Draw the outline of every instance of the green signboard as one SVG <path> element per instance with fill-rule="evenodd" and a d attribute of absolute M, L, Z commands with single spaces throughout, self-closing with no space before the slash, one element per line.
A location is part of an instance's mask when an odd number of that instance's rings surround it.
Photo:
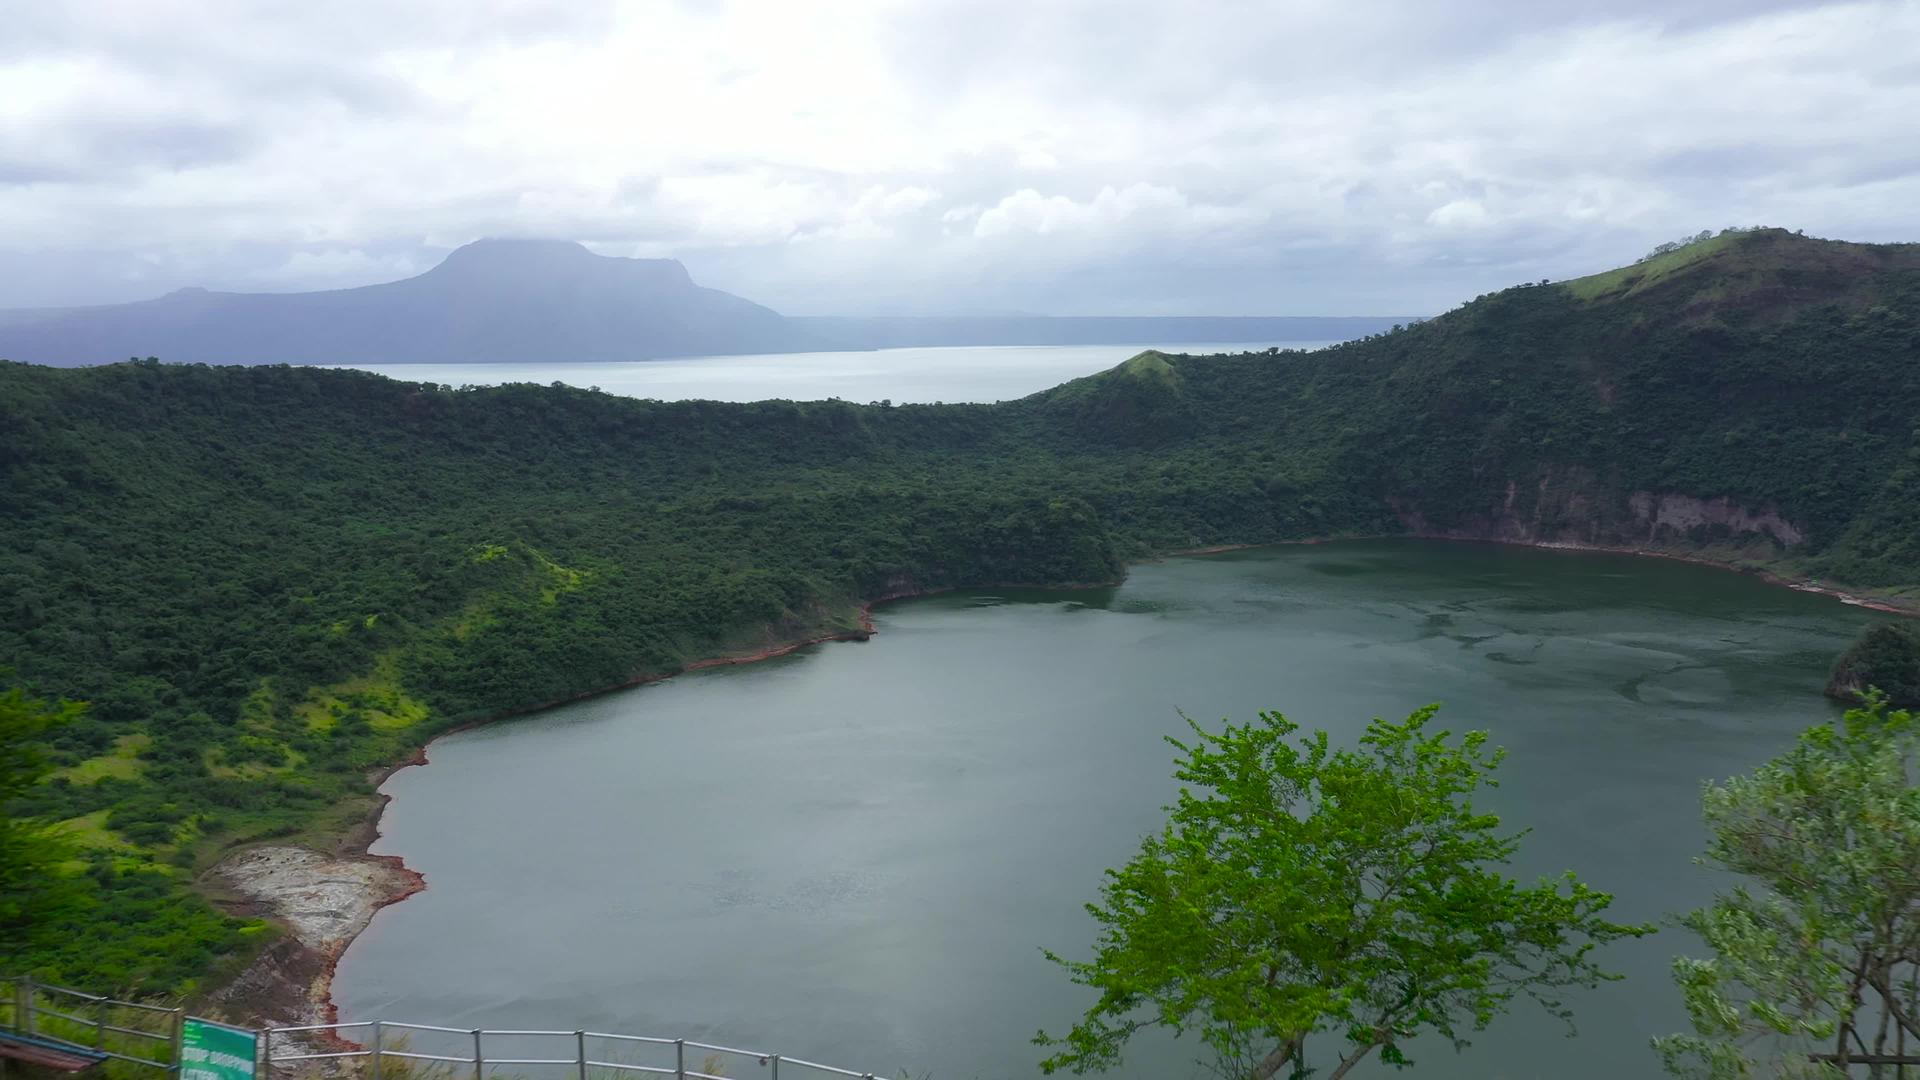
<path fill-rule="evenodd" d="M 231 1027 L 195 1018 L 187 1018 L 183 1021 L 180 1080 L 254 1080 L 257 1056 L 255 1032 Z"/>

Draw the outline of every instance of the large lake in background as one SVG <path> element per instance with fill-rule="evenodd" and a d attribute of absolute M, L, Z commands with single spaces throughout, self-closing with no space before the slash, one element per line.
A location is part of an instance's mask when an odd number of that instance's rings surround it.
<path fill-rule="evenodd" d="M 889 400 L 898 403 L 989 402 L 1019 398 L 1116 365 L 1146 349 L 1201 354 L 1280 348 L 1311 349 L 1334 343 L 1326 340 L 1247 344 L 1156 344 L 1077 346 L 973 346 L 704 357 L 613 363 L 343 365 L 403 380 L 456 386 L 555 382 L 637 398 L 738 401 L 839 399 L 859 403 Z"/>
<path fill-rule="evenodd" d="M 881 606 L 871 642 L 827 645 L 763 664 L 709 670 L 446 738 L 431 746 L 432 765 L 396 773 L 377 851 L 400 855 L 427 878 L 429 890 L 382 912 L 342 960 L 334 990 L 344 1021 L 378 1017 L 461 1027 L 586 1029 L 688 1037 L 933 1080 L 1037 1076 L 1034 1030 L 1063 1031 L 1090 1002 L 1038 950 L 1088 955 L 1094 928 L 1081 907 L 1159 822 L 1173 789 L 1168 735 L 1184 730 L 1176 709 L 1208 721 L 1276 709 L 1349 742 L 1368 719 L 1442 701 L 1446 726 L 1486 729 L 1511 752 L 1490 802 L 1515 827 L 1531 827 L 1516 869 L 1526 876 L 1572 869 L 1616 895 L 1620 920 L 1659 920 L 1732 883 L 1689 862 L 1704 844 L 1697 803 L 1701 781 L 1747 770 L 1835 711 L 1820 695 L 1829 662 L 1871 615 L 1837 601 L 1706 568 L 1659 560 L 1461 544 L 1379 541 L 1265 549 L 1137 566 L 1123 587 L 1090 591 L 965 592 Z M 1578 1039 L 1525 1002 L 1461 1055 L 1429 1038 L 1408 1044 L 1420 1077 L 1602 1079 L 1657 1074 L 1647 1037 L 1685 1026 L 1667 968 L 1693 941 L 1673 929 L 1605 952 L 1627 981 L 1575 996 Z M 1196 1076 L 1191 1044 L 1145 1039 L 1122 1076 Z M 766 1077 L 752 1059 L 735 1059 L 728 1076 Z"/>

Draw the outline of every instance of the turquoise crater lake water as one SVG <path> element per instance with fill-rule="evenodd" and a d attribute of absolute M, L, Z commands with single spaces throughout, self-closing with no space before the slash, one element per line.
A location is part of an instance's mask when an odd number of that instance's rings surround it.
<path fill-rule="evenodd" d="M 1137 566 L 1124 586 L 1096 591 L 970 591 L 881 606 L 874 640 L 823 646 L 759 665 L 709 670 L 449 737 L 432 745 L 430 766 L 396 773 L 377 851 L 400 855 L 428 879 L 428 891 L 382 912 L 343 958 L 334 990 L 344 1020 L 383 1018 L 462 1027 L 586 1029 L 679 1036 L 937 1080 L 1036 1076 L 1035 1029 L 1064 1030 L 1089 1000 L 1041 956 L 1040 946 L 1084 956 L 1094 931 L 1081 906 L 1162 819 L 1180 710 L 1209 721 L 1274 709 L 1350 741 L 1367 719 L 1439 701 L 1448 727 L 1486 729 L 1511 753 L 1490 804 L 1528 835 L 1515 870 L 1530 875 L 1573 869 L 1615 895 L 1619 918 L 1652 921 L 1697 904 L 1730 881 L 1700 867 L 1699 784 L 1749 769 L 1834 710 L 1819 693 L 1830 661 L 1871 614 L 1744 576 L 1668 561 L 1463 544 L 1375 541 L 1265 549 Z M 1608 1078 L 1658 1073 L 1647 1037 L 1685 1025 L 1666 968 L 1692 941 L 1671 928 L 1605 954 L 1629 979 L 1575 997 L 1578 1037 L 1524 1003 L 1461 1053 L 1428 1038 L 1409 1044 L 1420 1077 Z M 1123 1076 L 1194 1076 L 1190 1042 L 1146 1039 Z M 729 1076 L 766 1075 L 749 1059 Z"/>

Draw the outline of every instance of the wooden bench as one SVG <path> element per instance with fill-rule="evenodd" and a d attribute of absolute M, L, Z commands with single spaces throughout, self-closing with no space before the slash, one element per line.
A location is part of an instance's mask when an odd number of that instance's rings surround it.
<path fill-rule="evenodd" d="M 61 1072 L 78 1073 L 107 1061 L 107 1055 L 101 1052 L 61 1042 L 29 1036 L 6 1030 L 0 1030 L 0 1059 L 11 1059 Z"/>

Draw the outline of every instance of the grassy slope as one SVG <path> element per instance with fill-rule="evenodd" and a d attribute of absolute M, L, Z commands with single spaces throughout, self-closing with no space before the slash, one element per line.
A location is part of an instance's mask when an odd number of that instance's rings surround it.
<path fill-rule="evenodd" d="M 1912 491 L 1920 386 L 1920 249 L 1829 243 L 1774 231 L 1717 238 L 1636 266 L 1559 286 L 1510 288 L 1417 327 L 1324 351 L 1194 358 L 1144 354 L 1112 371 L 1002 406 L 859 407 L 842 403 L 666 404 L 531 386 L 455 391 L 344 371 L 120 366 L 74 371 L 0 365 L 0 514 L 11 526 L 0 564 L 0 649 L 34 693 L 91 700 L 92 714 L 57 737 L 62 773 L 21 810 L 69 823 L 100 906 L 35 954 L 48 973 L 102 988 L 178 989 L 260 938 L 251 926 L 214 917 L 183 885 L 231 845 L 279 835 L 326 843 L 347 835 L 373 804 L 369 776 L 447 726 L 682 667 L 691 660 L 852 626 L 862 598 L 950 584 L 1108 580 L 1126 558 L 1173 548 L 1405 530 L 1600 543 L 1644 543 L 1761 561 L 1888 593 L 1920 583 L 1920 491 Z M 1775 511 L 1806 535 L 1793 549 L 1706 523 L 1650 535 L 1631 505 L 1634 492 L 1674 493 Z"/>
<path fill-rule="evenodd" d="M 1565 282 L 1564 287 L 1576 297 L 1588 302 L 1623 298 L 1651 288 L 1701 262 L 1738 251 L 1743 239 L 1742 234 L 1726 233 L 1711 239 L 1695 242 L 1631 265 Z"/>

